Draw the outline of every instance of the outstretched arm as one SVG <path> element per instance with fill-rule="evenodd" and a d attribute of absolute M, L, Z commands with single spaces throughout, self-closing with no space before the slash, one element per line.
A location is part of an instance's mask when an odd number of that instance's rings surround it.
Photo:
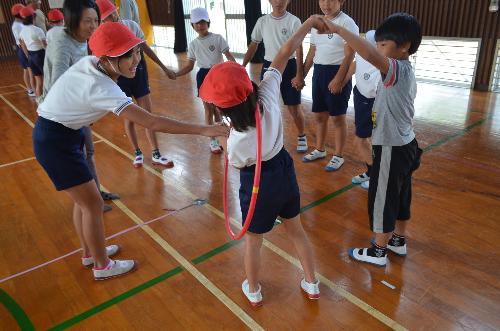
<path fill-rule="evenodd" d="M 387 74 L 389 67 L 389 62 L 387 57 L 378 52 L 374 46 L 364 39 L 354 34 L 346 29 L 331 22 L 325 19 L 324 22 L 328 27 L 328 32 L 332 33 L 336 33 L 342 37 L 352 49 L 356 52 L 367 61 L 380 70 L 382 74 Z"/>
<path fill-rule="evenodd" d="M 188 60 L 188 64 L 187 64 L 181 68 L 178 72 L 175 73 L 176 77 L 182 76 L 192 71 L 194 67 L 195 62 L 191 60 Z"/>
<path fill-rule="evenodd" d="M 322 33 L 328 30 L 324 20 L 318 15 L 313 15 L 305 21 L 299 29 L 295 33 L 280 49 L 270 66 L 278 70 L 283 73 L 289 58 L 297 49 L 301 45 L 303 40 L 306 35 L 312 28 L 316 28 L 318 32 Z"/>
<path fill-rule="evenodd" d="M 245 66 L 246 66 L 251 59 L 252 59 L 256 52 L 258 48 L 258 43 L 256 43 L 252 41 L 248 46 L 248 49 L 244 57 L 242 65 Z"/>
<path fill-rule="evenodd" d="M 175 79 L 175 73 L 171 70 L 166 67 L 157 56 L 155 52 L 145 43 L 145 42 L 141 44 L 141 48 L 147 56 L 161 68 L 170 79 Z"/>

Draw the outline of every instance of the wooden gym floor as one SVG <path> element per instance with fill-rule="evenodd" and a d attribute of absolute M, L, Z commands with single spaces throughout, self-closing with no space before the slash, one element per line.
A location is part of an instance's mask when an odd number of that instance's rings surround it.
<path fill-rule="evenodd" d="M 322 293 L 320 301 L 310 302 L 300 292 L 301 273 L 293 248 L 279 225 L 267 236 L 263 250 L 262 284 L 265 305 L 257 309 L 251 308 L 241 293 L 240 284 L 244 278 L 242 242 L 230 242 L 224 230 L 222 211 L 223 157 L 209 154 L 208 138 L 159 134 L 161 151 L 175 160 L 175 168 L 151 167 L 150 158 L 146 157 L 146 166 L 137 170 L 132 167 L 132 153 L 120 119 L 110 114 L 94 125 L 97 170 L 103 187 L 122 196 L 104 216 L 107 236 L 163 216 L 151 225 L 130 231 L 109 241 L 122 245 L 119 257 L 139 260 L 139 269 L 130 275 L 110 281 L 94 282 L 90 271 L 81 267 L 78 253 L 14 278 L 7 278 L 78 249 L 79 245 L 71 220 L 72 204 L 66 194 L 56 192 L 45 173 L 33 157 L 31 133 L 37 104 L 24 93 L 20 70 L 16 62 L 1 62 L 2 78 L 0 89 L 0 330 L 26 329 L 139 330 L 239 330 L 245 328 L 275 330 L 500 330 L 500 100 L 498 95 L 420 83 L 416 104 L 415 128 L 420 145 L 424 148 L 423 164 L 414 177 L 413 215 L 409 230 L 409 252 L 406 258 L 390 256 L 386 269 L 352 262 L 346 251 L 351 246 L 368 245 L 370 238 L 367 217 L 367 192 L 351 184 L 351 177 L 363 171 L 363 165 L 356 161 L 352 142 L 354 129 L 352 107 L 348 113 L 349 132 L 345 164 L 339 172 L 326 173 L 323 168 L 327 160 L 305 164 L 294 150 L 296 131 L 290 118 L 284 109 L 286 146 L 294 158 L 302 196 L 302 220 L 313 246 Z M 171 82 L 150 62 L 149 66 L 154 112 L 193 122 L 203 122 L 203 106 L 196 96 L 195 73 Z M 238 173 L 231 170 L 229 184 L 231 215 L 239 222 Z M 309 142 L 314 145 L 314 123 L 310 108 L 310 90 L 304 96 Z M 139 127 L 140 144 L 146 156 L 151 154 L 143 129 Z M 174 67 L 178 65 L 177 56 L 163 52 L 164 61 Z M 205 206 L 192 205 L 196 198 L 209 199 Z M 252 64 L 251 72 L 256 79 L 260 66 Z M 331 129 L 328 139 L 330 156 L 333 137 Z"/>

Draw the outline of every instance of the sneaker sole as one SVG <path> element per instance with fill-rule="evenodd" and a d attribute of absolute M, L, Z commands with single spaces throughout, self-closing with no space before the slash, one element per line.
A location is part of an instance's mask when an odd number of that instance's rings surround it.
<path fill-rule="evenodd" d="M 152 165 L 158 165 L 163 166 L 167 168 L 171 168 L 174 167 L 174 163 L 172 162 L 168 162 L 167 164 L 163 164 L 159 162 L 152 162 Z"/>
<path fill-rule="evenodd" d="M 222 152 L 222 150 L 217 150 L 219 151 L 211 151 L 212 154 L 221 154 Z"/>
<path fill-rule="evenodd" d="M 118 250 L 113 254 L 108 256 L 108 258 L 114 256 L 115 256 L 120 253 L 121 249 L 120 245 L 119 247 L 118 245 Z M 90 263 L 92 264 L 86 265 L 82 264 L 82 266 L 86 268 L 90 268 L 93 267 L 94 263 Z"/>
<path fill-rule="evenodd" d="M 325 171 L 328 172 L 332 172 L 340 170 L 342 167 L 341 165 L 340 167 L 336 168 L 331 168 L 325 167 Z"/>
<path fill-rule="evenodd" d="M 250 305 L 255 308 L 261 307 L 263 304 L 263 300 L 259 302 L 255 303 L 250 301 L 243 292 L 242 294 Z"/>
<path fill-rule="evenodd" d="M 144 165 L 141 164 L 133 164 L 134 168 L 140 168 Z"/>
<path fill-rule="evenodd" d="M 349 257 L 355 261 L 364 263 L 372 265 L 379 267 L 386 267 L 386 264 L 383 265 L 370 262 L 362 260 L 360 260 L 354 257 L 352 248 L 348 252 Z"/>
<path fill-rule="evenodd" d="M 301 287 L 302 292 L 308 299 L 313 300 L 318 300 L 320 298 L 320 294 L 310 294 L 307 292 Z"/>
<path fill-rule="evenodd" d="M 123 276 L 128 274 L 136 270 L 137 270 L 137 266 L 138 264 L 136 260 L 134 260 L 134 266 L 128 271 L 127 272 L 116 275 L 111 276 L 107 277 L 102 277 L 98 278 L 94 277 L 94 280 L 99 281 L 107 280 Z"/>
<path fill-rule="evenodd" d="M 319 157 L 312 160 L 304 159 L 303 157 L 302 161 L 305 163 L 313 162 L 317 160 L 324 159 L 326 156 L 322 157 Z"/>

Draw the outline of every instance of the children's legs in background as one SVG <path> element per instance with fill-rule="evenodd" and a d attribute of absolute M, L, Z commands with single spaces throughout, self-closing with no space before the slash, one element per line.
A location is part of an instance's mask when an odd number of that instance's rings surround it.
<path fill-rule="evenodd" d="M 328 120 L 330 116 L 328 112 L 321 112 L 315 114 L 316 128 L 316 149 L 320 150 L 321 151 L 325 151 L 325 142 L 328 129 Z"/>
<path fill-rule="evenodd" d="M 24 69 L 23 70 L 23 79 L 26 87 L 28 91 L 33 91 L 33 88 L 31 82 L 30 72 L 28 68 Z"/>
<path fill-rule="evenodd" d="M 336 155 L 342 157 L 346 141 L 347 133 L 347 128 L 346 115 L 340 115 L 336 116 L 333 116 L 334 133 L 335 141 L 335 146 L 334 155 Z"/>
<path fill-rule="evenodd" d="M 94 156 L 94 146 L 92 134 L 92 131 L 90 127 L 83 127 L 84 141 L 84 151 L 85 157 L 87 164 L 96 184 L 96 185 L 99 191 L 100 189 L 100 185 L 97 174 L 95 165 Z"/>
<path fill-rule="evenodd" d="M 300 219 L 300 214 L 295 217 L 290 219 L 283 219 L 283 223 L 287 232 L 288 237 L 291 239 L 297 252 L 300 261 L 304 271 L 305 279 L 308 283 L 316 283 L 316 280 L 314 266 L 313 255 L 309 240 L 302 226 Z"/>
<path fill-rule="evenodd" d="M 373 162 L 372 157 L 372 150 L 370 138 L 363 138 L 355 137 L 355 143 L 358 154 L 359 160 L 371 166 Z"/>
<path fill-rule="evenodd" d="M 245 235 L 245 250 L 244 261 L 246 276 L 248 281 L 249 287 L 249 291 L 253 293 L 258 290 L 258 279 L 260 267 L 260 253 L 263 240 L 263 234 L 255 234 L 248 231 Z"/>
<path fill-rule="evenodd" d="M 293 119 L 296 127 L 297 128 L 298 136 L 303 136 L 305 133 L 305 119 L 303 111 L 300 105 L 288 105 L 287 108 Z"/>
<path fill-rule="evenodd" d="M 104 268 L 109 262 L 106 252 L 105 244 L 104 227 L 102 219 L 103 201 L 95 182 L 92 180 L 88 182 L 65 190 L 75 203 L 73 215 L 75 228 L 84 249 L 84 254 L 89 255 L 93 257 L 96 268 Z"/>
<path fill-rule="evenodd" d="M 29 79 L 30 83 L 32 89 L 35 90 L 36 86 L 35 79 L 32 72 L 31 68 L 28 68 Z"/>
<path fill-rule="evenodd" d="M 375 233 L 375 242 L 378 246 L 382 247 L 386 247 L 392 235 L 392 233 L 396 234 L 401 237 L 405 237 L 406 235 L 406 229 L 408 221 L 403 221 L 397 220 L 395 225 L 395 229 L 393 232 L 389 233 Z"/>
<path fill-rule="evenodd" d="M 204 107 L 205 111 L 205 123 L 208 125 L 213 125 L 215 120 L 215 122 L 219 122 L 221 121 L 221 117 L 219 113 L 213 105 L 205 102 L 203 102 Z"/>
<path fill-rule="evenodd" d="M 134 123 L 126 120 L 126 127 L 127 135 L 129 135 L 132 144 L 135 150 L 139 149 L 137 139 Z M 136 99 L 137 104 L 141 107 L 148 112 L 151 112 L 152 104 L 150 94 Z M 158 143 L 157 138 L 155 132 L 148 129 L 146 129 L 146 132 L 152 151 L 158 150 Z M 132 140 L 132 136 L 127 130 L 127 124 L 129 129 L 128 130 L 133 131 L 134 143 Z"/>
<path fill-rule="evenodd" d="M 43 91 L 43 76 L 41 75 L 36 75 L 38 76 L 34 76 L 35 84 L 35 93 L 37 97 L 40 97 L 42 95 Z"/>

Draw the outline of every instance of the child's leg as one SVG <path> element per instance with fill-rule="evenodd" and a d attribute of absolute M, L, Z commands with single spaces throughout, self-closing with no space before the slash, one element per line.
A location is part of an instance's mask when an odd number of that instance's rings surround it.
<path fill-rule="evenodd" d="M 335 146 L 334 155 L 342 157 L 346 141 L 347 133 L 347 128 L 346 115 L 339 115 L 337 116 L 333 116 L 333 120 L 334 128 Z"/>
<path fill-rule="evenodd" d="M 317 133 L 316 138 L 316 149 L 320 150 L 321 151 L 325 151 L 325 142 L 328 129 L 328 121 L 329 117 L 330 117 L 328 112 L 319 112 L 321 113 L 316 113 L 315 117 L 316 123 L 316 129 Z"/>
<path fill-rule="evenodd" d="M 361 161 L 371 166 L 373 164 L 372 155 L 372 150 L 370 138 L 361 138 L 355 137 L 358 142 L 358 150 L 359 156 Z"/>
<path fill-rule="evenodd" d="M 124 125 L 126 133 L 132 146 L 134 150 L 135 151 L 139 150 L 138 139 L 137 141 L 137 136 L 134 123 L 126 119 L 124 121 Z"/>
<path fill-rule="evenodd" d="M 205 124 L 209 125 L 213 125 L 214 121 L 214 110 L 213 106 L 205 102 L 203 102 L 203 104 L 205 112 Z"/>
<path fill-rule="evenodd" d="M 35 79 L 33 75 L 33 73 L 31 69 L 32 68 L 28 68 L 28 72 L 29 76 L 30 84 L 33 90 L 34 88 L 35 90 L 36 86 Z"/>
<path fill-rule="evenodd" d="M 31 83 L 29 69 L 27 68 L 25 69 L 23 69 L 23 77 L 24 83 L 28 91 L 32 91 L 33 89 Z"/>
<path fill-rule="evenodd" d="M 395 234 L 402 237 L 406 237 L 406 230 L 408 221 L 402 220 L 398 220 L 395 227 L 394 234 Z"/>
<path fill-rule="evenodd" d="M 39 75 L 38 75 L 34 77 L 35 81 L 35 87 L 36 85 L 35 92 L 36 96 L 39 97 L 42 95 L 43 89 L 43 76 Z"/>
<path fill-rule="evenodd" d="M 73 222 L 78 236 L 82 247 L 83 252 L 82 257 L 86 257 L 90 256 L 90 251 L 84 239 L 83 230 L 82 215 L 82 211 L 78 204 L 74 203 L 73 214 Z"/>
<path fill-rule="evenodd" d="M 144 96 L 136 99 L 137 104 L 141 107 L 148 112 L 151 112 L 152 106 L 152 104 L 150 94 L 148 94 Z M 151 148 L 153 151 L 158 150 L 158 145 L 157 138 L 155 132 L 148 129 L 146 129 L 146 131 L 147 137 L 150 143 Z M 134 126 L 132 122 L 132 128 L 134 132 L 135 140 L 135 146 L 134 143 L 132 143 L 137 151 L 138 147 L 137 138 Z"/>
<path fill-rule="evenodd" d="M 263 234 L 256 234 L 247 232 L 245 236 L 245 251 L 244 260 L 245 270 L 247 278 L 249 285 L 249 291 L 253 293 L 258 290 L 258 277 L 260 266 L 260 253 L 263 240 Z"/>
<path fill-rule="evenodd" d="M 305 133 L 305 119 L 303 111 L 300 105 L 288 105 L 287 108 L 293 119 L 296 127 L 297 128 L 298 136 L 303 136 Z"/>
<path fill-rule="evenodd" d="M 109 261 L 106 253 L 104 232 L 104 228 L 102 220 L 103 201 L 101 196 L 94 181 L 93 180 L 86 183 L 65 190 L 79 207 L 81 212 L 81 228 L 79 228 L 79 220 L 74 218 L 75 227 L 78 234 L 81 235 L 81 239 L 88 248 L 90 255 L 94 258 L 95 268 L 103 268 L 108 265 Z M 75 211 L 74 216 L 79 217 L 79 212 Z"/>
<path fill-rule="evenodd" d="M 295 217 L 290 219 L 284 219 L 283 223 L 287 232 L 287 234 L 292 241 L 297 252 L 299 259 L 304 270 L 305 280 L 309 283 L 316 283 L 316 280 L 314 266 L 313 255 L 310 243 L 300 221 L 300 214 Z"/>

